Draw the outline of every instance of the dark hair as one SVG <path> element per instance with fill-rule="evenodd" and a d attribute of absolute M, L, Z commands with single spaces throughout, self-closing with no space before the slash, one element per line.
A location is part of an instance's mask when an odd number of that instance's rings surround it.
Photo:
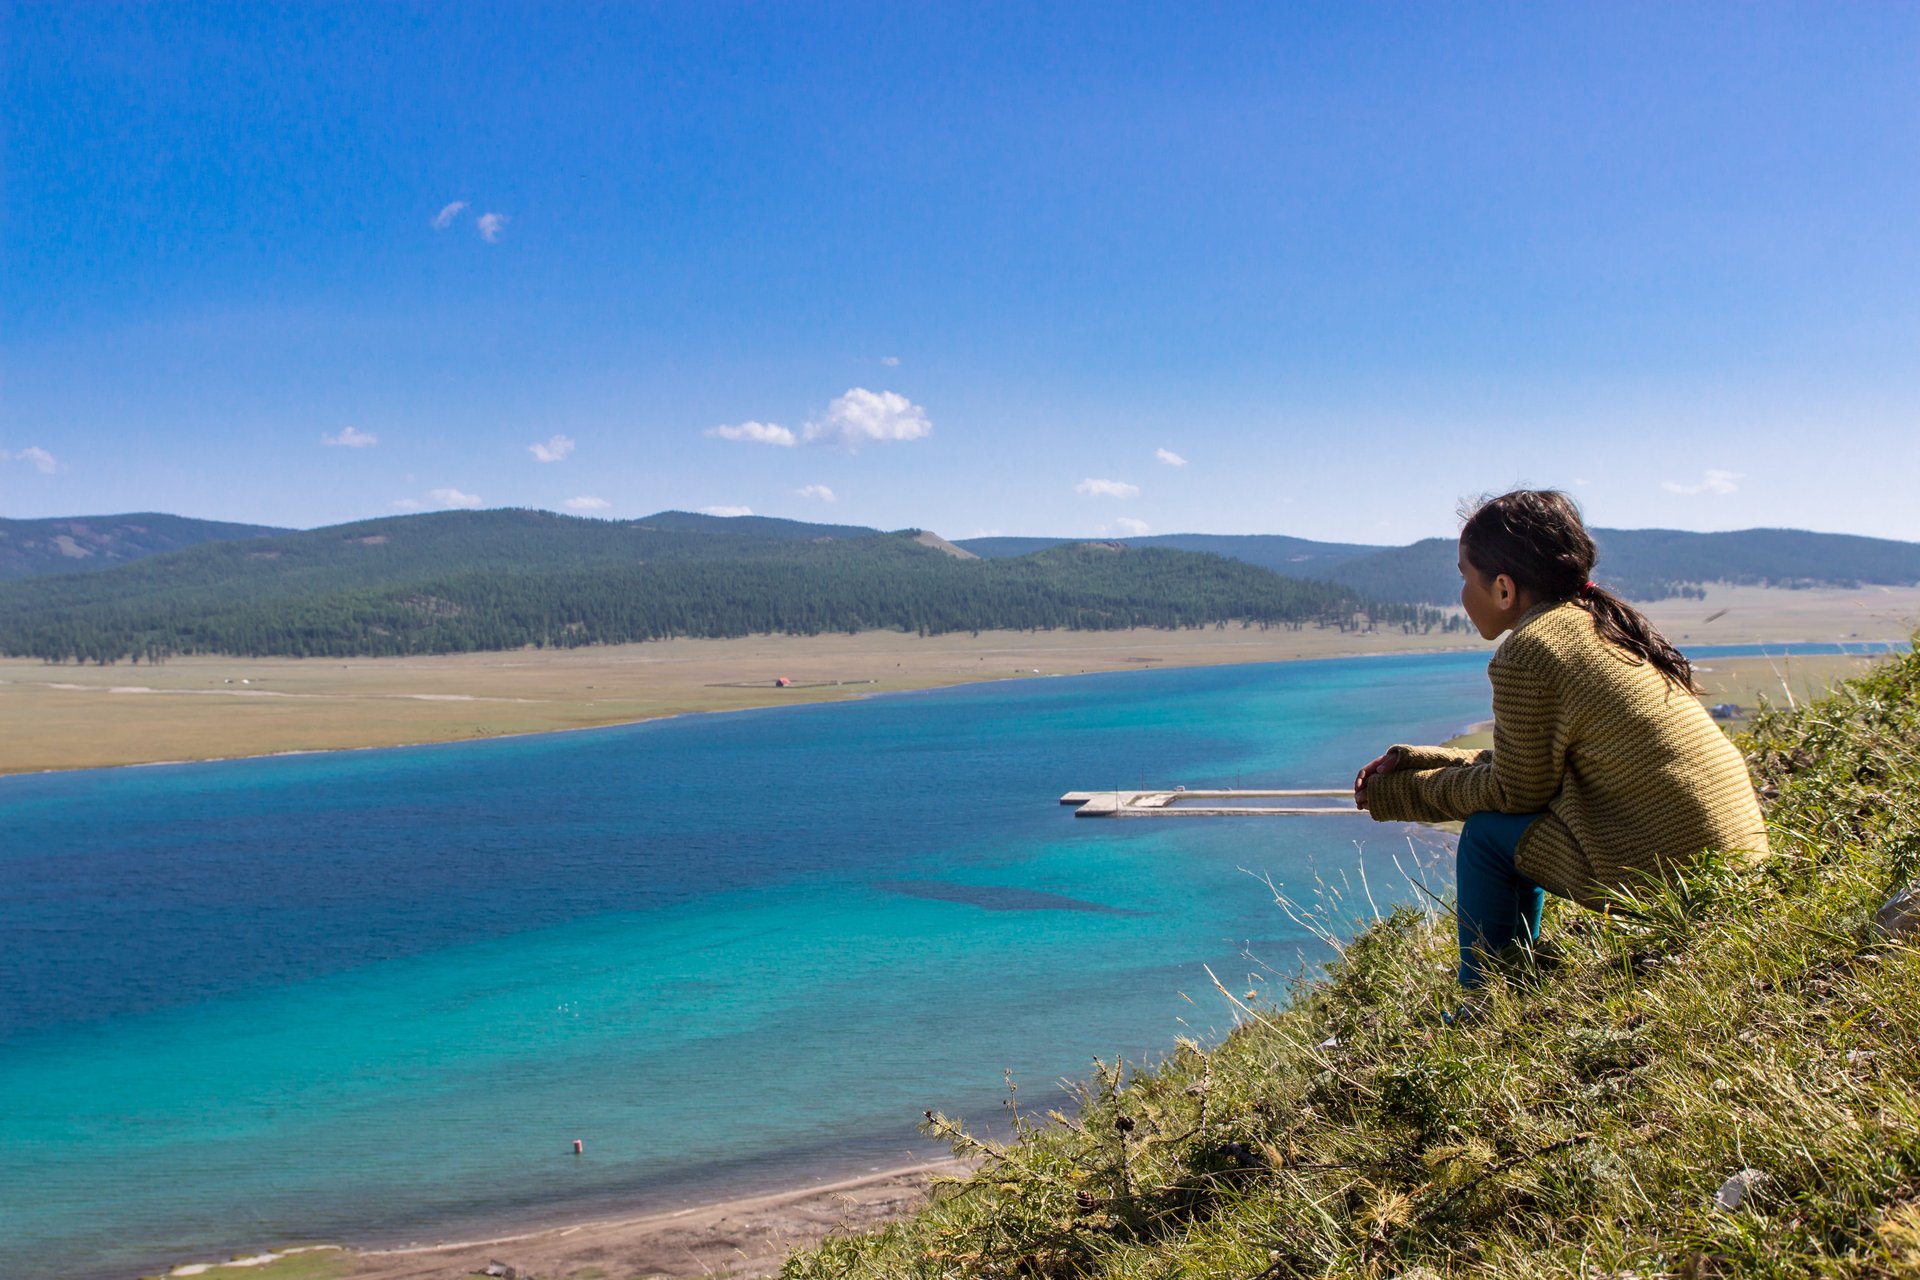
<path fill-rule="evenodd" d="M 1623 599 L 1590 581 L 1597 555 L 1595 543 L 1584 527 L 1577 506 L 1567 494 L 1556 490 L 1518 490 L 1496 497 L 1484 498 L 1464 511 L 1460 542 L 1466 561 L 1488 578 L 1508 574 L 1519 588 L 1547 602 L 1573 601 L 1590 613 L 1600 636 L 1621 650 L 1651 664 L 1684 690 L 1695 692 L 1691 663 Z"/>

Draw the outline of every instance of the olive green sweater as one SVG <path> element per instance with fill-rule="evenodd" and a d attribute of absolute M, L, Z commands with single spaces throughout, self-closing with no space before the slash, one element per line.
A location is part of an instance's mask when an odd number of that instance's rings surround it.
<path fill-rule="evenodd" d="M 1495 745 L 1489 753 L 1406 745 L 1397 771 L 1368 780 L 1368 811 L 1379 821 L 1460 821 L 1479 811 L 1546 814 L 1527 830 L 1517 849 L 1517 870 L 1551 892 L 1599 906 L 1603 889 L 1626 887 L 1646 877 L 1664 878 L 1709 848 L 1763 855 L 1768 851 L 1764 826 L 1744 759 L 1696 700 L 1650 665 L 1603 640 L 1585 608 L 1567 602 L 1537 607 L 1524 615 L 1490 660 Z"/>

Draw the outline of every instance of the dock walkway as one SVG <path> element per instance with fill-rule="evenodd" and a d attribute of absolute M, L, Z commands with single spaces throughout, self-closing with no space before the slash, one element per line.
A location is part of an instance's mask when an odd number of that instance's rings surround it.
<path fill-rule="evenodd" d="M 1157 790 L 1074 791 L 1061 795 L 1060 804 L 1076 806 L 1075 817 L 1215 817 L 1325 816 L 1363 812 L 1352 807 L 1351 789 L 1269 790 L 1189 790 L 1177 788 Z M 1299 804 L 1301 800 L 1346 801 L 1345 807 L 1333 803 Z"/>

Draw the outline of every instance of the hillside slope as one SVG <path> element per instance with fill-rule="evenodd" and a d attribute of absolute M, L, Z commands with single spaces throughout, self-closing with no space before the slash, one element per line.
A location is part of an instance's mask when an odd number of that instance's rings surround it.
<path fill-rule="evenodd" d="M 1178 627 L 1238 620 L 1266 625 L 1351 624 L 1356 615 L 1403 625 L 1447 625 L 1436 612 L 1401 606 L 1366 607 L 1345 587 L 1282 577 L 1240 562 L 1186 552 L 1068 545 L 1012 560 L 963 559 L 913 533 L 881 534 L 839 526 L 845 537 L 786 521 L 713 529 L 703 518 L 676 513 L 629 523 L 587 520 L 535 511 L 502 510 L 395 517 L 241 543 L 212 544 L 107 571 L 0 585 L 0 653 L 54 660 L 154 660 L 181 653 L 311 656 L 429 653 L 624 642 L 669 637 L 894 629 L 932 633 L 983 629 Z"/>
<path fill-rule="evenodd" d="M 1659 530 L 1594 529 L 1600 553 L 1597 577 L 1629 598 L 1646 600 L 1696 594 L 1711 582 L 1794 587 L 1811 586 L 1908 585 L 1920 582 L 1920 543 L 1783 529 L 1758 529 L 1718 533 Z M 1172 534 L 1126 539 L 1127 546 L 1152 546 L 1217 554 L 1293 576 L 1324 578 L 1344 584 L 1366 599 L 1435 605 L 1455 603 L 1459 588 L 1454 538 L 1433 538 L 1398 547 L 1319 542 L 1279 535 Z M 1034 537 L 994 537 L 961 540 L 958 545 L 985 557 L 1018 556 L 1072 540 Z"/>
<path fill-rule="evenodd" d="M 242 540 L 288 533 L 286 529 L 197 519 L 158 513 L 128 514 L 31 519 L 0 519 L 0 581 L 103 569 L 213 541 Z"/>
<path fill-rule="evenodd" d="M 1783 529 L 1758 529 L 1719 533 L 1698 533 L 1682 531 L 1596 529 L 1592 531 L 1600 553 L 1595 578 L 1631 599 L 1650 600 L 1697 593 L 1710 582 L 1789 587 L 1881 585 L 1909 585 L 1920 581 L 1920 543 Z M 1443 605 L 1458 600 L 1457 541 L 1435 538 L 1338 562 L 1324 575 L 1369 598 Z"/>
<path fill-rule="evenodd" d="M 1128 545 L 1200 552 L 1234 559 L 1292 576 L 1325 577 L 1334 566 L 1389 549 L 1380 546 L 1320 542 L 1283 535 L 1168 534 L 1125 539 Z M 957 545 L 982 557 L 993 558 L 1024 555 L 1053 546 L 1071 543 L 1072 539 L 998 536 L 958 540 Z"/>
<path fill-rule="evenodd" d="M 929 1128 L 986 1165 L 912 1219 L 791 1258 L 787 1280 L 897 1276 L 1169 1278 L 1391 1277 L 1858 1277 L 1920 1276 L 1920 939 L 1893 944 L 1873 924 L 1876 907 L 1920 872 L 1920 657 L 1909 654 L 1800 713 L 1763 715 L 1746 745 L 1767 802 L 1774 857 L 1760 867 L 1710 860 L 1678 888 L 1623 901 L 1610 916 L 1555 902 L 1544 933 L 1558 955 L 1551 965 L 1510 963 L 1475 1020 L 1451 1027 L 1453 923 L 1435 911 L 1400 907 L 1352 941 L 1322 979 L 1300 983 L 1280 1005 L 1242 1006 L 1236 1031 L 1215 1048 L 1183 1040 L 1160 1066 L 1138 1071 L 1100 1064 L 1070 1114 L 1055 1112 L 1005 1144 L 970 1138 L 959 1123 L 930 1115 Z M 1331 924 L 1367 907 L 1358 897 L 1322 903 Z"/>

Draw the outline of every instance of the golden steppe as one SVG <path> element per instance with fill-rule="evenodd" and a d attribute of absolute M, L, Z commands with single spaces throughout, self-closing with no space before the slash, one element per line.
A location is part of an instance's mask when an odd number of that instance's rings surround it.
<path fill-rule="evenodd" d="M 1464 635 L 1243 627 L 1236 625 L 1181 631 L 964 633 L 926 638 L 892 632 L 670 641 L 576 649 L 369 659 L 180 657 L 158 665 L 82 666 L 0 658 L 0 773 L 397 745 L 602 726 L 672 715 L 844 699 L 993 679 L 1449 649 L 1489 647 Z M 1920 616 L 1920 588 L 1787 591 L 1756 588 L 1714 588 L 1704 601 L 1674 600 L 1647 606 L 1656 625 L 1682 644 L 1806 641 L 1906 641 Z"/>

